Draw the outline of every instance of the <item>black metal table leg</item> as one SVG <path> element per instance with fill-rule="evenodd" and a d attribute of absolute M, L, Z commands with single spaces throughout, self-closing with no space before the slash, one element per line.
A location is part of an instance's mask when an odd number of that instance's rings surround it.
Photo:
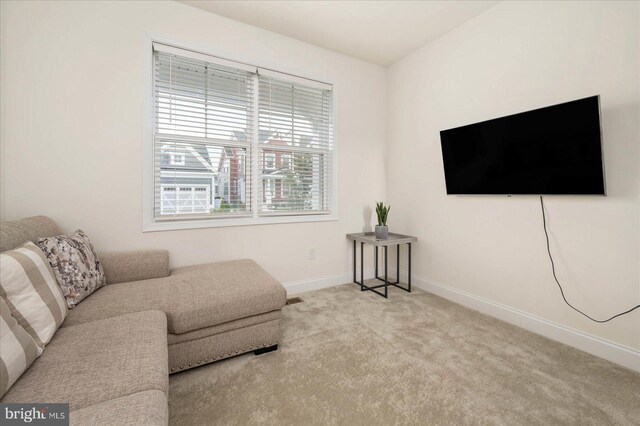
<path fill-rule="evenodd" d="M 364 289 L 364 274 L 363 269 L 364 261 L 363 263 L 364 255 L 363 257 L 364 249 L 364 244 L 365 243 L 361 242 L 361 265 L 360 263 L 361 268 L 360 281 L 361 291 L 365 290 Z"/>
<path fill-rule="evenodd" d="M 353 282 L 356 283 L 357 283 L 356 271 L 357 266 L 356 263 L 356 242 L 354 239 L 353 244 Z"/>
<path fill-rule="evenodd" d="M 388 296 L 388 246 L 384 246 L 385 266 L 385 288 L 384 297 L 387 298 Z"/>
<path fill-rule="evenodd" d="M 375 276 L 378 277 L 378 246 L 374 246 L 375 254 Z"/>
<path fill-rule="evenodd" d="M 411 252 L 412 244 L 410 243 L 408 243 L 408 291 L 411 292 Z"/>
<path fill-rule="evenodd" d="M 400 281 L 400 244 L 399 244 L 395 247 L 397 247 L 397 259 L 396 257 L 397 263 L 397 267 L 396 271 L 397 273 L 396 282 L 399 283 Z"/>

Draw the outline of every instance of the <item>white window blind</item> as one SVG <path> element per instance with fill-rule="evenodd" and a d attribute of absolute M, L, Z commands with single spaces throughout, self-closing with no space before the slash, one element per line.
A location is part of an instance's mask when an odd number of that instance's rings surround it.
<path fill-rule="evenodd" d="M 259 146 L 258 154 L 259 178 L 258 210 L 260 215 L 271 215 L 317 213 L 330 213 L 333 186 L 332 177 L 333 158 L 332 127 L 332 89 L 274 77 L 261 74 L 259 78 L 259 106 L 258 110 Z"/>
<path fill-rule="evenodd" d="M 153 142 L 154 186 L 154 220 L 159 221 L 172 221 L 185 219 L 228 218 L 257 221 L 266 216 L 283 216 L 332 213 L 335 188 L 333 182 L 333 159 L 332 86 L 322 83 L 226 60 L 154 42 L 154 95 L 154 138 Z"/>
<path fill-rule="evenodd" d="M 154 214 L 158 220 L 237 215 L 251 215 L 251 140 L 253 119 L 254 73 L 175 54 L 173 49 L 166 51 L 160 46 L 154 45 L 154 90 L 155 112 L 154 163 Z"/>

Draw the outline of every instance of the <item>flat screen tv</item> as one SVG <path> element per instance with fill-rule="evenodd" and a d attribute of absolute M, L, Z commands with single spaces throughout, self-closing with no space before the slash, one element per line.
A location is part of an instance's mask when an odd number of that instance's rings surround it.
<path fill-rule="evenodd" d="M 605 190 L 599 107 L 599 95 L 442 131 L 440 133 L 447 194 L 498 194 L 511 195 L 519 194 L 552 195 L 605 195 Z"/>

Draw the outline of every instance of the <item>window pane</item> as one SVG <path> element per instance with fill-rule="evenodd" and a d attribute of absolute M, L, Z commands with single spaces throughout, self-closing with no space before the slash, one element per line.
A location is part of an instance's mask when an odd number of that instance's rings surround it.
<path fill-rule="evenodd" d="M 155 140 L 154 144 L 155 184 L 155 214 L 157 218 L 167 219 L 191 216 L 202 217 L 233 214 L 245 214 L 251 211 L 249 152 L 253 114 L 253 75 L 248 72 L 175 55 L 156 51 L 154 55 L 155 67 L 154 91 L 155 101 Z"/>
<path fill-rule="evenodd" d="M 258 160 L 260 177 L 259 213 L 266 214 L 301 212 L 330 212 L 330 194 L 333 189 L 331 180 L 332 136 L 331 108 L 332 94 L 330 90 L 306 87 L 302 85 L 261 76 L 259 88 L 259 109 L 258 113 L 259 139 L 259 156 Z"/>
<path fill-rule="evenodd" d="M 318 93 L 312 98 L 308 98 L 303 88 L 296 84 L 280 82 L 271 78 L 261 77 L 259 91 L 259 139 L 261 143 L 267 143 L 274 138 L 289 146 L 293 146 L 320 149 L 331 149 L 331 107 L 332 91 L 313 89 Z"/>
<path fill-rule="evenodd" d="M 235 131 L 244 131 L 251 125 L 252 81 L 247 73 L 239 70 L 235 71 L 198 61 L 156 52 L 156 75 L 155 86 L 156 108 L 156 129 L 158 133 L 199 137 L 229 139 Z"/>
<path fill-rule="evenodd" d="M 156 182 L 157 192 L 156 213 L 161 216 L 200 215 L 206 214 L 245 213 L 250 212 L 249 191 L 249 169 L 247 165 L 247 148 L 165 140 L 159 139 L 156 143 L 156 160 L 157 166 Z M 184 158 L 183 163 L 175 162 L 175 158 Z"/>
<path fill-rule="evenodd" d="M 264 213 L 271 212 L 296 211 L 320 211 L 328 201 L 324 190 L 323 179 L 329 173 L 325 168 L 325 156 L 321 154 L 265 150 L 262 152 L 260 164 L 264 164 L 261 171 L 262 180 L 261 184 L 262 190 L 260 202 L 261 206 L 260 211 Z M 268 167 L 271 161 L 275 164 L 273 168 Z M 274 156 L 273 160 L 268 160 L 269 156 Z"/>

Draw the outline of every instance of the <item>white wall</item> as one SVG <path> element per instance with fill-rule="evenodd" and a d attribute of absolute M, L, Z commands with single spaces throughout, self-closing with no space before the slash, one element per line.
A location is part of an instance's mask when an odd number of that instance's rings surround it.
<path fill-rule="evenodd" d="M 361 231 L 363 224 L 362 208 L 385 196 L 384 158 L 385 116 L 385 69 L 370 64 L 174 2 L 2 2 L 2 215 L 5 221 L 40 213 L 56 219 L 67 232 L 80 227 L 90 235 L 98 250 L 169 248 L 173 266 L 237 258 L 253 258 L 283 283 L 347 275 L 350 263 L 345 233 Z M 339 221 L 302 224 L 268 225 L 146 233 L 142 233 L 142 163 L 143 85 L 143 43 L 145 34 L 174 39 L 225 57 L 334 83 L 339 103 L 337 110 L 339 153 Z M 316 248 L 316 260 L 308 260 L 308 248 Z"/>
<path fill-rule="evenodd" d="M 392 206 L 389 225 L 395 231 L 417 234 L 419 241 L 415 248 L 414 275 L 424 280 L 439 283 L 632 348 L 640 348 L 640 311 L 599 326 L 574 312 L 564 304 L 552 276 L 546 252 L 538 197 L 446 196 L 439 131 L 458 126 L 600 93 L 608 197 L 546 197 L 551 243 L 561 281 L 571 302 L 597 318 L 607 317 L 640 303 L 640 131 L 639 2 L 503 2 L 393 65 L 388 71 L 387 88 L 388 143 L 387 152 L 388 196 Z"/>

